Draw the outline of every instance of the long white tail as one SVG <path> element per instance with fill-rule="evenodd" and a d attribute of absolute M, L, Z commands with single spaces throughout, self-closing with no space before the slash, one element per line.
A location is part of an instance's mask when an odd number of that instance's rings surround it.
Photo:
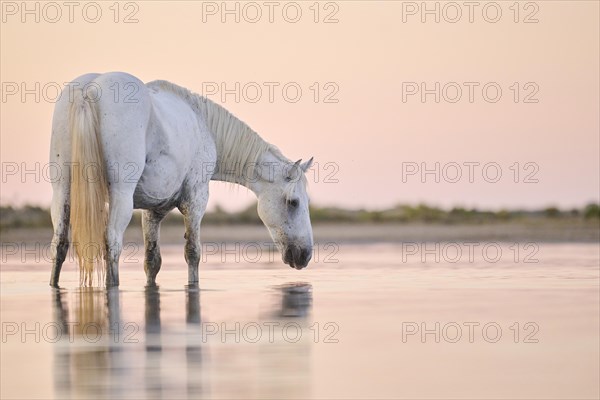
<path fill-rule="evenodd" d="M 99 283 L 103 281 L 106 269 L 106 239 L 108 191 L 102 147 L 99 132 L 98 118 L 95 104 L 84 98 L 82 90 L 75 90 L 70 110 L 69 122 L 72 142 L 72 159 L 70 197 L 70 217 L 71 239 L 78 258 L 80 271 L 80 285 L 92 285 L 94 269 L 97 271 Z"/>

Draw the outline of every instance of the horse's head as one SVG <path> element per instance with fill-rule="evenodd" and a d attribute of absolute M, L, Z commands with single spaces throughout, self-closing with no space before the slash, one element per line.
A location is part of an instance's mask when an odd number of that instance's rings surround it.
<path fill-rule="evenodd" d="M 260 189 L 257 193 L 258 201 L 258 215 L 268 229 L 282 256 L 283 262 L 294 268 L 299 269 L 306 267 L 312 257 L 313 247 L 313 237 L 309 211 L 309 198 L 307 192 L 305 172 L 312 166 L 312 159 L 302 164 L 300 159 L 295 163 L 276 168 L 269 178 L 262 183 Z"/>

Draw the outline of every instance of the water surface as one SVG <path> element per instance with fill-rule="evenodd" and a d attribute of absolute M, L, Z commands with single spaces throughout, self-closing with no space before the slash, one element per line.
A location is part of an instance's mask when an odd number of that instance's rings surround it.
<path fill-rule="evenodd" d="M 202 265 L 200 287 L 186 287 L 187 272 L 179 246 L 165 246 L 158 288 L 146 288 L 142 262 L 122 264 L 120 289 L 79 288 L 74 264 L 66 263 L 59 291 L 47 286 L 50 265 L 13 256 L 3 260 L 0 287 L 2 329 L 1 398 L 299 398 L 599 398 L 599 256 L 596 244 L 540 244 L 534 262 L 525 262 L 520 254 L 517 260 L 504 243 L 505 255 L 495 263 L 480 257 L 462 257 L 456 262 L 407 254 L 398 244 L 375 245 L 341 245 L 332 262 L 319 261 L 302 271 L 292 270 L 278 261 L 222 262 L 217 255 Z"/>

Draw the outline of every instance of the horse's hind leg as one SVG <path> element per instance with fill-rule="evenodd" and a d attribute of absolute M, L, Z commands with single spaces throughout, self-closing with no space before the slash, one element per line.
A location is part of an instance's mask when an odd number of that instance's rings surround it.
<path fill-rule="evenodd" d="M 68 187 L 55 188 L 53 198 L 51 209 L 51 214 L 54 231 L 51 246 L 52 268 L 50 281 L 50 285 L 54 287 L 58 287 L 60 272 L 68 251 L 69 245 L 69 236 L 68 238 L 70 213 L 69 198 Z"/>
<path fill-rule="evenodd" d="M 102 95 L 96 104 L 103 155 L 105 159 L 109 194 L 109 214 L 106 232 L 106 255 L 107 261 L 106 286 L 118 286 L 119 282 L 118 267 L 124 232 L 131 218 L 134 204 L 133 199 L 134 192 L 144 169 L 146 154 L 146 134 L 152 109 L 150 95 L 142 81 L 128 74 L 115 72 L 104 74 L 93 80 L 102 89 L 102 93 L 115 93 L 118 97 Z M 115 92 L 114 87 L 124 89 Z M 133 95 L 131 91 L 127 88 L 134 89 Z"/>
<path fill-rule="evenodd" d="M 152 286 L 156 284 L 156 277 L 161 267 L 161 259 L 159 243 L 159 237 L 160 223 L 166 214 L 166 212 L 150 210 L 144 210 L 142 216 L 142 223 L 145 251 L 144 267 L 147 278 L 147 285 Z"/>
<path fill-rule="evenodd" d="M 119 286 L 119 259 L 123 246 L 123 239 L 124 233 L 131 219 L 133 211 L 133 187 L 129 190 L 118 190 L 114 185 L 110 191 L 110 203 L 108 224 L 106 234 L 106 250 L 107 260 L 106 283 L 106 287 Z"/>

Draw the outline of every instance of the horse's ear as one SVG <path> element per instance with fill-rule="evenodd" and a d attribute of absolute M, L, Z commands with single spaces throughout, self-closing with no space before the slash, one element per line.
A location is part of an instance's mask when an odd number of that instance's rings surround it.
<path fill-rule="evenodd" d="M 301 164 L 300 167 L 304 173 L 313 165 L 313 158 L 315 157 L 311 157 L 307 162 Z"/>
<path fill-rule="evenodd" d="M 295 181 L 301 176 L 301 163 L 301 159 L 297 161 L 287 170 L 287 174 L 286 179 L 288 182 Z"/>

